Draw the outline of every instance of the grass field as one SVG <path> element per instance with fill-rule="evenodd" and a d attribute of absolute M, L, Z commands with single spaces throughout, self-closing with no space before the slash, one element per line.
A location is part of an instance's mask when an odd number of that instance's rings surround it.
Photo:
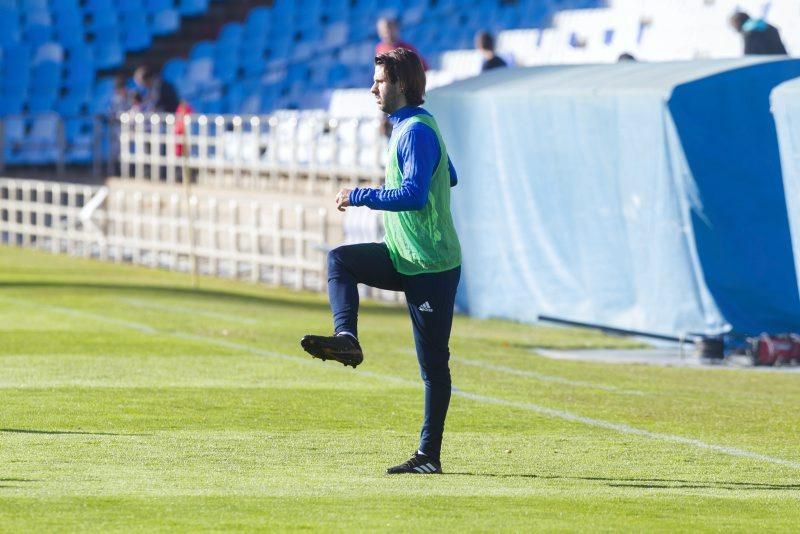
<path fill-rule="evenodd" d="M 195 531 L 199 530 L 470 531 L 676 531 L 798 531 L 800 521 L 800 375 L 749 370 L 660 368 L 554 361 L 535 355 L 535 347 L 623 347 L 631 343 L 590 332 L 456 318 L 452 342 L 454 387 L 442 461 L 445 476 L 386 476 L 383 469 L 406 459 L 417 445 L 422 395 L 408 320 L 403 309 L 368 303 L 362 310 L 360 327 L 366 362 L 356 370 L 310 359 L 297 345 L 303 333 L 331 331 L 325 297 L 204 278 L 194 291 L 185 275 L 80 260 L 0 247 L 0 531 Z"/>

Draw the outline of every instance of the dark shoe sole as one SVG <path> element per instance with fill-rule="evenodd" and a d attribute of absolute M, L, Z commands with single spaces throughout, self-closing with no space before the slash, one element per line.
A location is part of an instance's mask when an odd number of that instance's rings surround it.
<path fill-rule="evenodd" d="M 328 347 L 321 345 L 318 341 L 316 336 L 306 335 L 301 340 L 301 345 L 303 349 L 313 357 L 324 361 L 329 360 L 337 361 L 346 366 L 352 366 L 354 369 L 363 362 L 363 354 L 359 352 L 347 352 L 335 351 Z"/>

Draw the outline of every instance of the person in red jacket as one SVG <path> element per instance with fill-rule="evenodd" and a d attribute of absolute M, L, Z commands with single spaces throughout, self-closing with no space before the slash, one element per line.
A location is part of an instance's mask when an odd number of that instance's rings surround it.
<path fill-rule="evenodd" d="M 174 130 L 176 139 L 176 156 L 182 156 L 184 152 L 184 137 L 185 129 L 184 116 L 193 113 L 194 111 L 190 104 L 186 100 L 181 100 L 175 111 L 175 126 Z"/>
<path fill-rule="evenodd" d="M 429 67 L 425 60 L 415 47 L 409 43 L 402 40 L 400 36 L 399 25 L 397 20 L 393 18 L 381 17 L 377 22 L 377 31 L 380 41 L 375 48 L 375 57 L 391 51 L 397 48 L 403 48 L 411 51 L 417 54 L 421 60 L 425 71 L 429 70 Z"/>

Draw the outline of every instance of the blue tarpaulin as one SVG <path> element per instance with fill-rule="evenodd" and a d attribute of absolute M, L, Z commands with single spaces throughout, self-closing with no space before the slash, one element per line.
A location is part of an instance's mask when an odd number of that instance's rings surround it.
<path fill-rule="evenodd" d="M 800 304 L 785 205 L 776 132 L 769 108 L 769 93 L 776 85 L 800 75 L 800 61 L 772 58 L 659 63 L 632 63 L 499 70 L 430 92 L 426 106 L 437 118 L 461 181 L 453 193 L 453 211 L 464 251 L 463 278 L 458 304 L 473 315 L 532 321 L 542 315 L 671 335 L 690 332 L 719 333 L 731 327 L 742 333 L 800 330 Z"/>
<path fill-rule="evenodd" d="M 771 99 L 773 112 L 778 134 L 782 168 L 783 181 L 791 236 L 792 236 L 795 268 L 800 268 L 800 79 L 783 83 L 773 90 Z M 800 270 L 798 270 L 798 284 L 800 284 Z"/>

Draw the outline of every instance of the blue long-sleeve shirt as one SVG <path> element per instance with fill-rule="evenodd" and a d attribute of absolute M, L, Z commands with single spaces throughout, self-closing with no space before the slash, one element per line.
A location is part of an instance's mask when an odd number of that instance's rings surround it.
<path fill-rule="evenodd" d="M 426 124 L 418 122 L 412 125 L 397 141 L 397 151 L 398 165 L 402 172 L 403 180 L 400 187 L 395 189 L 375 188 L 354 188 L 349 195 L 349 203 L 353 206 L 366 206 L 372 209 L 390 211 L 409 211 L 422 209 L 427 202 L 432 176 L 441 157 L 441 150 L 435 132 Z M 401 123 L 410 117 L 420 114 L 431 115 L 422 108 L 414 106 L 406 106 L 389 115 L 389 119 L 393 126 L 392 137 L 399 134 Z M 448 156 L 451 186 L 457 185 L 457 175 L 454 167 Z"/>

